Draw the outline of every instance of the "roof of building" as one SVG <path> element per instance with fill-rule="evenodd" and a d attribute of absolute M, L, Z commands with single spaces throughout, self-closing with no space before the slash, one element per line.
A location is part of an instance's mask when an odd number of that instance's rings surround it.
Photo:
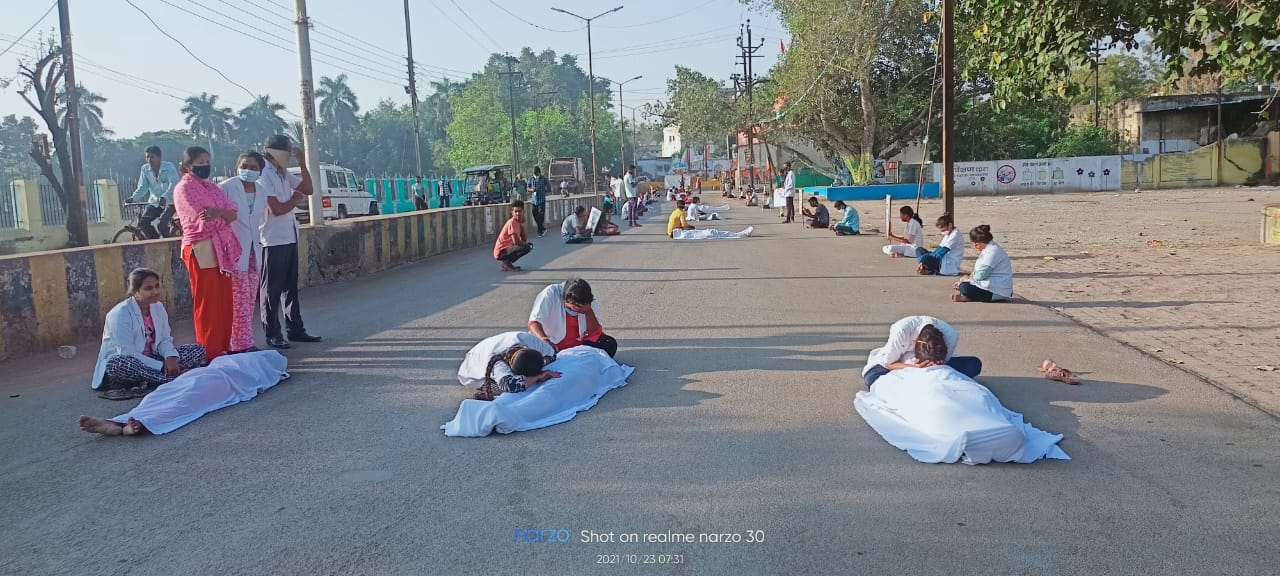
<path fill-rule="evenodd" d="M 1193 108 L 1214 107 L 1219 105 L 1219 94 L 1196 94 L 1194 95 L 1182 95 L 1154 96 L 1138 99 L 1140 112 L 1156 112 L 1180 110 Z M 1231 105 L 1252 102 L 1266 101 L 1277 96 L 1277 92 L 1266 91 L 1262 92 L 1254 92 L 1222 94 L 1220 102 L 1224 105 Z"/>

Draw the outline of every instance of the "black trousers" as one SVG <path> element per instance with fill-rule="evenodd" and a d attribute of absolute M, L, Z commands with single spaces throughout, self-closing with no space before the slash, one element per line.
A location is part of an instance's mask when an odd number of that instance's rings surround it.
<path fill-rule="evenodd" d="M 282 337 L 280 317 L 282 304 L 286 328 L 290 336 L 306 333 L 298 298 L 299 259 L 297 243 L 265 247 L 261 275 L 259 296 L 261 305 L 263 326 L 266 338 L 278 338 Z"/>
<path fill-rule="evenodd" d="M 787 222 L 793 222 L 795 214 L 795 206 L 794 197 L 786 197 L 785 220 Z"/>
<path fill-rule="evenodd" d="M 149 205 L 145 210 L 139 221 L 139 226 L 148 239 L 156 239 L 169 236 L 175 211 L 173 204 L 170 203 L 163 207 L 155 205 Z M 152 224 L 159 218 L 159 230 Z"/>
<path fill-rule="evenodd" d="M 546 232 L 545 220 L 546 214 L 546 208 L 545 204 L 532 204 L 532 212 L 534 221 L 537 227 L 537 230 L 540 235 Z"/>
<path fill-rule="evenodd" d="M 504 249 L 497 259 L 510 265 L 531 252 L 531 248 L 527 243 Z"/>
<path fill-rule="evenodd" d="M 450 207 L 451 196 L 445 196 L 443 195 L 439 197 L 440 203 L 440 207 L 444 208 L 445 207 Z"/>
<path fill-rule="evenodd" d="M 582 343 L 584 345 L 600 349 L 606 352 L 610 357 L 614 357 L 616 355 L 618 344 L 617 340 L 611 336 L 607 335 L 602 335 L 595 341 L 589 341 Z"/>

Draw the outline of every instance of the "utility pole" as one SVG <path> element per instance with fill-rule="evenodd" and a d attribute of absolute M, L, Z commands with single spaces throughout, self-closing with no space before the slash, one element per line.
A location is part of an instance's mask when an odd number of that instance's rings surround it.
<path fill-rule="evenodd" d="M 631 109 L 632 113 L 632 146 L 633 152 L 631 164 L 635 164 L 637 151 L 637 131 L 636 112 L 636 108 L 632 107 Z"/>
<path fill-rule="evenodd" d="M 955 218 L 954 203 L 954 143 L 953 139 L 954 113 L 954 5 L 954 0 L 942 0 L 942 16 L 941 20 L 942 36 L 941 56 L 942 74 L 942 102 L 941 159 L 941 192 L 944 202 L 944 212 Z"/>
<path fill-rule="evenodd" d="M 513 71 L 513 64 L 519 60 L 508 53 L 504 56 L 507 64 L 507 72 L 499 72 L 499 76 L 506 76 L 509 89 L 509 110 L 511 126 L 512 175 L 514 182 L 514 176 L 520 172 L 519 156 L 517 140 L 515 113 L 514 88 L 514 77 L 523 73 Z"/>
<path fill-rule="evenodd" d="M 748 166 L 748 173 L 749 185 L 754 188 L 755 184 L 755 127 L 753 97 L 753 87 L 762 83 L 753 76 L 753 63 L 755 59 L 763 57 L 755 53 L 765 45 L 763 36 L 758 44 L 753 43 L 750 19 L 748 19 L 745 26 L 745 30 L 740 32 L 737 43 L 741 53 L 738 57 L 743 67 L 743 73 L 741 79 L 741 85 L 747 97 L 748 107 L 748 117 L 752 120 L 747 129 L 747 147 L 746 159 Z M 745 45 L 742 36 L 744 31 L 746 36 Z"/>
<path fill-rule="evenodd" d="M 1093 51 L 1093 62 L 1094 82 L 1093 93 L 1094 115 L 1094 124 L 1096 128 L 1100 126 L 1100 102 L 1099 98 L 1100 86 L 1100 69 L 1103 65 L 1100 61 L 1100 48 L 1095 40 Z"/>
<path fill-rule="evenodd" d="M 406 35 L 408 78 L 409 84 L 406 89 L 410 96 L 414 127 L 416 166 L 415 176 L 420 179 L 423 175 L 422 156 L 422 149 L 420 135 L 420 122 L 419 118 L 415 68 L 413 56 L 409 6 L 409 0 L 404 0 L 404 11 Z"/>
<path fill-rule="evenodd" d="M 315 186 L 313 192 L 308 199 L 310 225 L 315 226 L 323 226 L 325 221 L 320 182 L 324 179 L 320 169 L 319 152 L 316 138 L 317 126 L 314 93 L 314 86 L 309 33 L 310 24 L 306 9 L 306 0 L 295 0 L 297 37 L 303 119 L 302 131 L 305 160 Z"/>
<path fill-rule="evenodd" d="M 625 84 L 641 79 L 643 77 L 639 75 L 623 82 L 610 81 L 618 86 L 619 106 L 620 142 L 620 156 L 619 161 L 622 166 L 622 171 L 626 171 L 625 150 L 625 120 L 623 116 L 623 88 Z"/>
<path fill-rule="evenodd" d="M 594 98 L 594 85 L 595 79 L 593 69 L 593 58 L 591 36 L 591 21 L 620 10 L 624 7 L 620 4 L 619 6 L 591 17 L 587 18 L 559 8 L 552 7 L 551 10 L 569 15 L 584 21 L 586 24 L 588 47 L 589 84 L 588 85 L 590 105 L 590 141 L 592 156 L 592 174 L 589 181 L 592 195 L 598 193 L 597 181 L 600 175 L 598 168 L 596 145 L 596 102 Z"/>
<path fill-rule="evenodd" d="M 77 202 L 67 204 L 68 220 L 76 223 L 75 235 L 79 238 L 72 238 L 73 243 L 80 246 L 86 246 L 89 242 L 87 222 L 86 195 L 83 168 L 83 152 L 80 138 L 79 109 L 79 87 L 75 78 L 74 63 L 69 11 L 69 0 L 58 0 L 62 57 L 64 72 L 64 84 L 67 96 L 66 122 L 68 131 L 67 140 L 69 145 L 72 164 L 73 182 L 63 183 L 64 187 L 69 185 L 74 187 L 73 196 Z"/>

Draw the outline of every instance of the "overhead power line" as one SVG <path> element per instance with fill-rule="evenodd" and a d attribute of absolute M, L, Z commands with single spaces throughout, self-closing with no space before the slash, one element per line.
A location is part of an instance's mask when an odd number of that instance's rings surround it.
<path fill-rule="evenodd" d="M 645 22 L 623 25 L 607 26 L 609 25 L 601 25 L 600 28 L 619 29 L 628 29 L 652 25 L 676 19 L 705 7 L 717 1 L 718 0 L 708 0 L 694 7 L 679 13 L 675 14 L 656 20 Z"/>
<path fill-rule="evenodd" d="M 21 41 L 42 22 L 43 22 L 57 5 L 57 1 L 55 0 L 50 6 L 37 20 L 2 51 L 0 51 L 0 57 L 7 53 L 16 45 Z"/>
<path fill-rule="evenodd" d="M 460 6 L 453 0 L 447 0 L 452 5 L 492 43 L 497 50 L 502 51 L 502 47 L 488 32 L 485 28 L 478 23 Z"/>
<path fill-rule="evenodd" d="M 141 14 L 161 33 L 172 40 L 180 46 L 194 59 L 198 62 L 216 73 L 228 82 L 243 90 L 252 99 L 258 98 L 254 93 L 242 85 L 236 82 L 215 67 L 206 62 L 189 49 L 186 45 L 163 29 L 152 17 L 130 0 L 124 1 Z"/>
<path fill-rule="evenodd" d="M 502 6 L 493 0 L 488 0 L 489 3 L 516 19 L 524 23 L 539 29 L 550 32 L 561 33 L 576 32 L 584 29 L 586 26 L 573 29 L 564 30 L 548 28 L 530 21 L 516 14 L 510 10 Z"/>

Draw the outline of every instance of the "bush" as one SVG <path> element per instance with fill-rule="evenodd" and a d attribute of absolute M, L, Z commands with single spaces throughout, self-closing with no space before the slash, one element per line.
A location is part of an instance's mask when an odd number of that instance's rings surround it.
<path fill-rule="evenodd" d="M 1102 156 L 1118 154 L 1118 135 L 1112 131 L 1092 125 L 1077 125 L 1068 127 L 1058 132 L 1048 150 L 1048 157 L 1067 157 Z"/>

